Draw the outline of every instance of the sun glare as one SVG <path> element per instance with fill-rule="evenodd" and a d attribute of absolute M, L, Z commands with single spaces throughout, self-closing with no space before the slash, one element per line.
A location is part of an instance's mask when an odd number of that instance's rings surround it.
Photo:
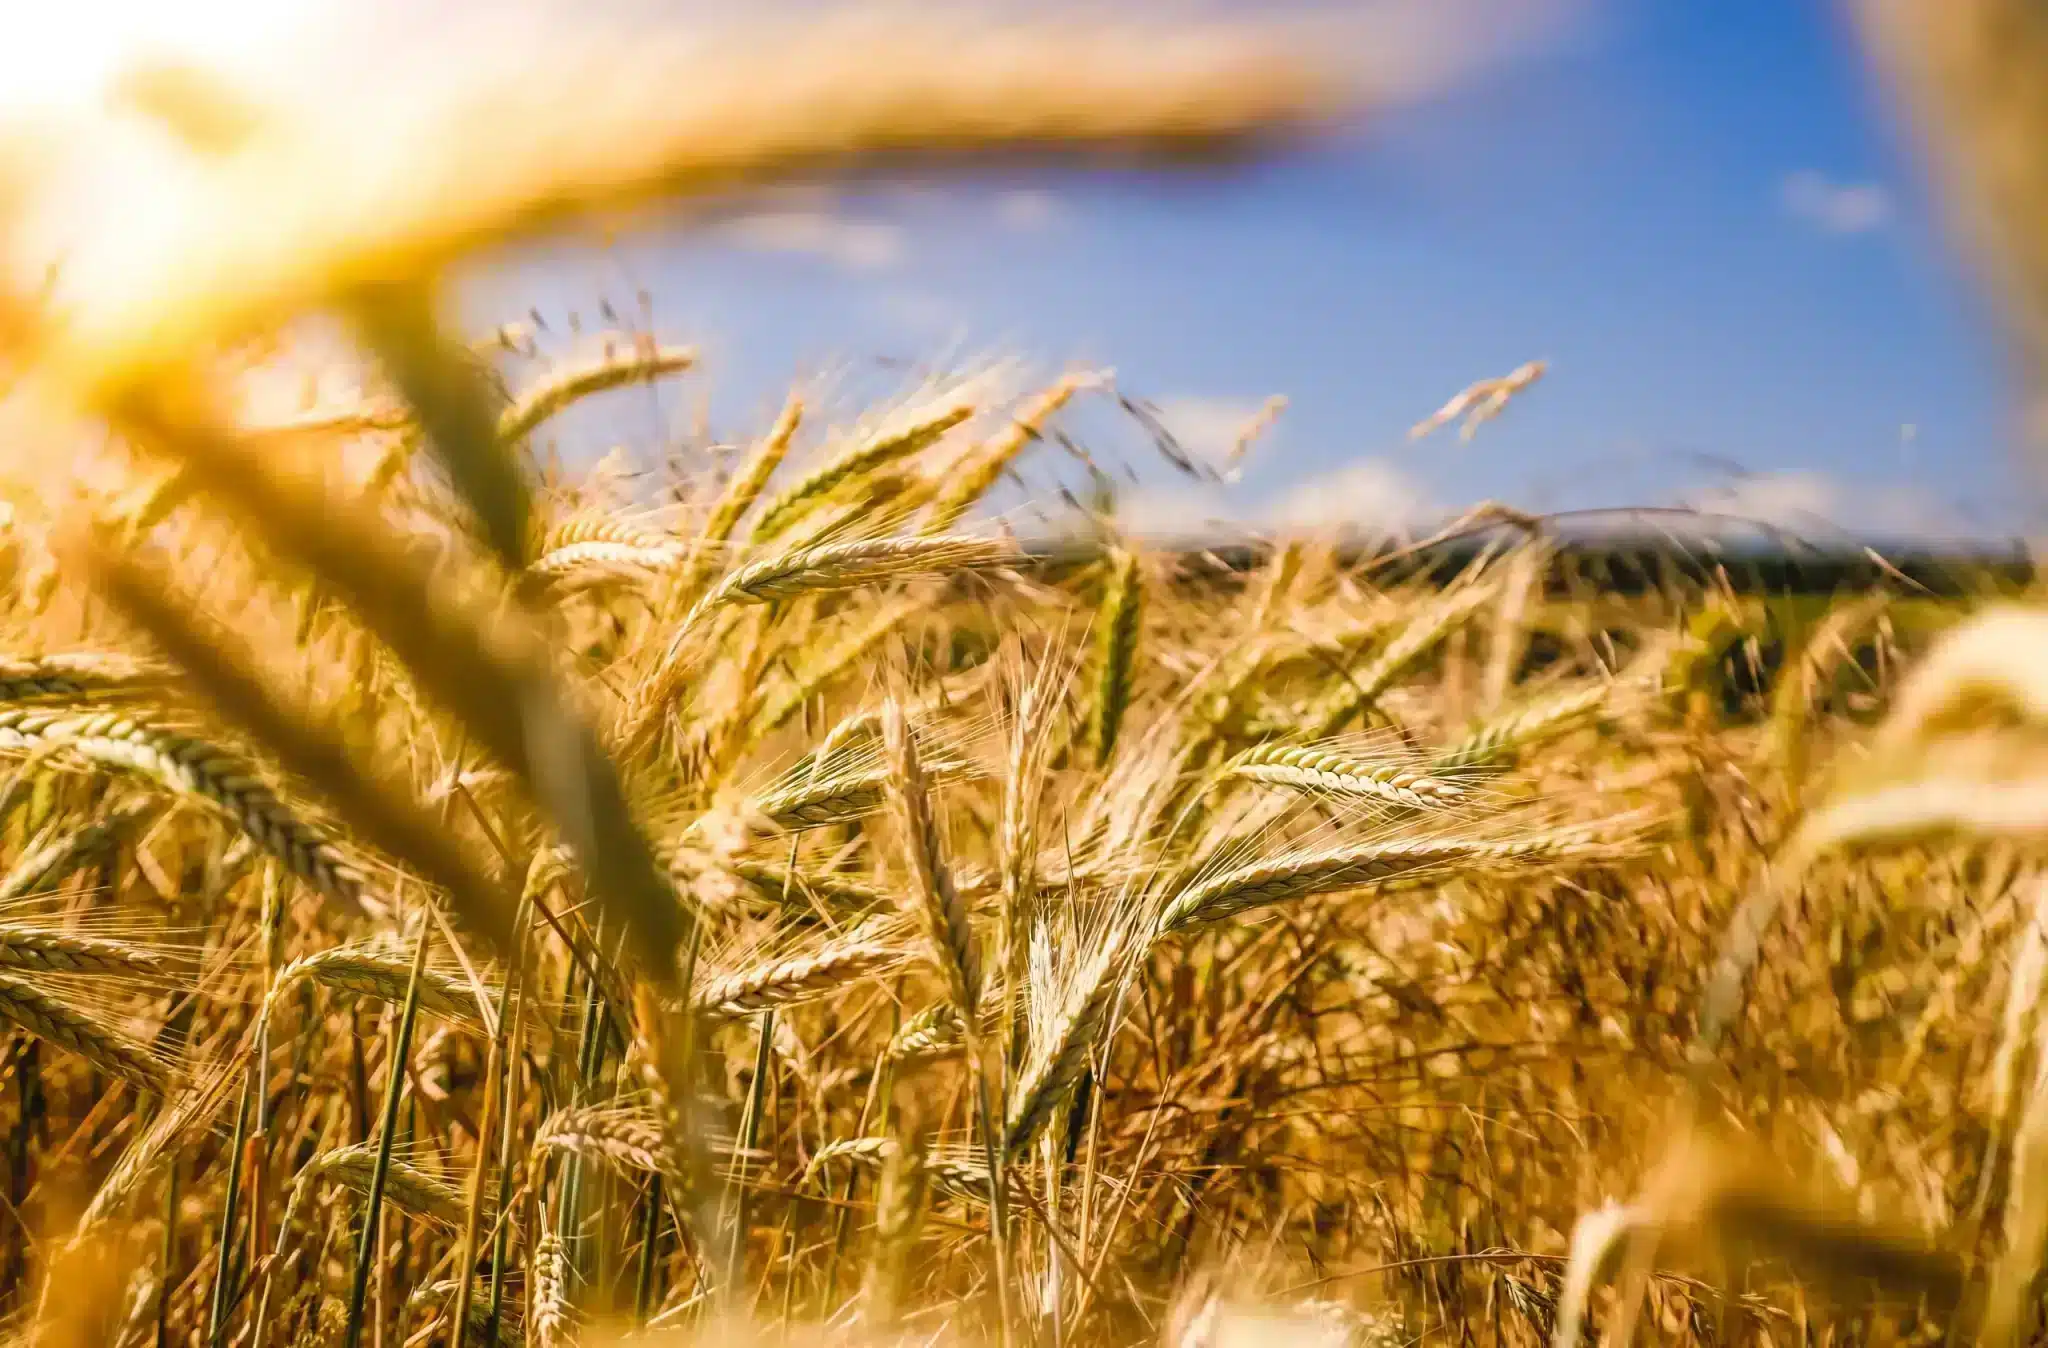
<path fill-rule="evenodd" d="M 332 8 L 332 0 L 68 0 L 64 3 L 36 7 L 36 16 L 14 40 L 0 46 L 0 114 L 70 110 L 96 102 L 123 68 L 137 59 L 171 57 L 223 69 L 243 67 L 298 34 L 309 21 Z"/>

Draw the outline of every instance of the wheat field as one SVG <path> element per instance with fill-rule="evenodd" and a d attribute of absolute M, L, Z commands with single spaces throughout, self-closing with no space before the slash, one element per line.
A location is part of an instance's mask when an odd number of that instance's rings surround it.
<path fill-rule="evenodd" d="M 573 51 L 538 81 L 456 71 L 388 122 L 273 104 L 185 69 L 142 72 L 125 96 L 183 144 L 191 177 L 150 229 L 102 235 L 51 286 L 0 288 L 0 358 L 49 449 L 10 455 L 0 506 L 0 1327 L 12 1342 L 74 1345 L 791 1342 L 1083 1345 L 2031 1342 L 2042 1333 L 2048 1197 L 2045 625 L 2028 584 L 1977 574 L 1941 596 L 1894 576 L 1825 597 L 1754 595 L 1708 578 L 1624 592 L 1581 568 L 1549 522 L 1493 507 L 1410 546 L 1282 536 L 1241 565 L 1152 547 L 1079 499 L 1061 547 L 1022 542 L 990 502 L 1078 407 L 1119 396 L 1093 371 L 1020 383 L 1009 365 L 935 369 L 866 407 L 800 389 L 721 454 L 626 446 L 633 474 L 551 453 L 561 414 L 631 386 L 696 378 L 694 352 L 621 330 L 577 358 L 534 359 L 527 333 L 452 331 L 439 293 L 458 260 L 562 222 L 872 163 L 1111 152 L 1190 163 L 1313 132 L 1361 91 L 1263 30 L 1012 25 L 971 32 L 881 22 L 780 34 L 756 47 Z M 1973 219 L 2029 221 L 2030 13 L 2023 4 L 1877 5 L 1868 30 L 1916 91 Z M 280 331 L 308 313 L 336 320 L 367 372 L 360 396 L 265 420 L 242 406 Z M 51 145 L 0 140 L 0 230 L 27 218 Z"/>

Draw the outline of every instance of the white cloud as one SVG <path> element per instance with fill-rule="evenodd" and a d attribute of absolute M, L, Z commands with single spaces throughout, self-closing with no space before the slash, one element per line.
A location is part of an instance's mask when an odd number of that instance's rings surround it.
<path fill-rule="evenodd" d="M 1815 171 L 1803 170 L 1787 175 L 1781 185 L 1781 203 L 1791 215 L 1821 232 L 1834 235 L 1852 235 L 1874 231 L 1887 223 L 1893 210 L 1890 191 L 1879 183 L 1835 181 Z"/>
<path fill-rule="evenodd" d="M 905 249 L 904 233 L 898 226 L 880 221 L 852 219 L 825 211 L 789 209 L 738 216 L 725 222 L 718 231 L 721 237 L 734 244 L 755 250 L 813 254 L 852 271 L 872 271 L 893 268 L 903 260 Z"/>
<path fill-rule="evenodd" d="M 1121 483 L 1116 506 L 1117 526 L 1136 537 L 1167 541 L 1198 539 L 1206 541 L 1241 530 L 1244 515 L 1224 489 L 1212 484 L 1200 484 L 1178 479 L 1171 482 L 1136 488 Z"/>
<path fill-rule="evenodd" d="M 1404 534 L 1441 516 L 1424 487 L 1407 472 L 1386 459 L 1366 459 L 1306 480 L 1278 495 L 1261 511 L 1261 522 L 1272 527 L 1295 530 Z"/>
<path fill-rule="evenodd" d="M 1682 503 L 1701 510 L 1793 533 L 1845 533 L 1858 537 L 1923 539 L 1958 538 L 1975 533 L 1967 517 L 1920 485 L 1903 482 L 1850 482 L 1823 473 L 1805 472 L 1755 475 L 1718 488 L 1693 494 Z"/>
<path fill-rule="evenodd" d="M 1842 504 L 1843 495 L 1839 481 L 1816 472 L 1761 474 L 1693 494 L 1682 503 L 1713 514 L 1731 516 L 1778 528 L 1833 524 Z"/>
<path fill-rule="evenodd" d="M 1241 437 L 1256 424 L 1265 409 L 1265 398 L 1194 396 L 1173 396 L 1154 400 L 1151 410 L 1184 450 L 1201 463 L 1221 473 L 1229 467 Z M 1266 430 L 1248 452 L 1257 454 L 1259 445 L 1277 438 L 1278 427 Z"/>
<path fill-rule="evenodd" d="M 1136 535 L 1158 539 L 1215 538 L 1255 531 L 1407 535 L 1443 516 L 1420 483 L 1391 461 L 1370 458 L 1304 480 L 1261 502 L 1251 502 L 1224 485 L 1176 480 L 1122 493 L 1118 505 L 1118 524 Z"/>
<path fill-rule="evenodd" d="M 1037 189 L 1018 189 L 1001 193 L 995 200 L 994 208 L 997 221 L 1005 228 L 1018 233 L 1039 233 L 1057 225 L 1065 218 L 1065 208 L 1053 193 Z"/>

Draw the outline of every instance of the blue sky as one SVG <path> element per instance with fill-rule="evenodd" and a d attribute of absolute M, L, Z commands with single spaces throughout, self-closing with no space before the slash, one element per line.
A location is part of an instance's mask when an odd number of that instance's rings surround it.
<path fill-rule="evenodd" d="M 1114 366 L 1121 388 L 1159 403 L 1192 443 L 1214 442 L 1269 394 L 1287 394 L 1289 409 L 1235 488 L 1192 492 L 1149 464 L 1137 509 L 1264 520 L 1280 511 L 1442 511 L 1489 496 L 1539 510 L 1697 500 L 1800 524 L 1826 517 L 1856 530 L 2008 533 L 2025 523 L 2001 354 L 1988 322 L 1933 222 L 1913 163 L 1829 4 L 1770 0 L 1609 0 L 1580 7 L 1549 41 L 1279 161 L 1199 177 L 1055 172 L 961 185 L 870 188 L 826 201 L 797 196 L 709 229 L 644 232 L 606 249 L 556 244 L 498 261 L 468 285 L 466 307 L 477 322 L 580 310 L 594 326 L 600 298 L 629 311 L 636 288 L 651 294 L 656 331 L 706 349 L 704 378 L 628 408 L 625 432 L 661 436 L 708 399 L 717 433 L 737 436 L 767 417 L 788 381 L 836 364 L 1000 350 L 1025 355 L 1047 372 L 1073 361 Z M 1412 445 L 1405 430 L 1465 384 L 1541 356 L 1550 374 L 1466 445 L 1449 432 Z"/>

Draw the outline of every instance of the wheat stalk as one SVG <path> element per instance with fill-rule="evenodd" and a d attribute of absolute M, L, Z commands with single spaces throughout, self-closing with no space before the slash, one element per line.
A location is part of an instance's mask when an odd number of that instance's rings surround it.
<path fill-rule="evenodd" d="M 1354 716 L 1370 708 L 1418 660 L 1432 650 L 1468 618 L 1491 596 L 1491 587 L 1471 583 L 1409 620 L 1355 679 L 1349 680 L 1332 695 L 1322 708 L 1312 713 L 1307 739 L 1324 740 L 1336 734 Z"/>
<path fill-rule="evenodd" d="M 12 974 L 0 973 L 0 1017 L 25 1031 L 76 1054 L 107 1073 L 153 1094 L 169 1094 L 172 1082 L 172 1072 L 143 1045 L 123 1031 L 43 993 L 28 982 Z"/>
<path fill-rule="evenodd" d="M 1225 774 L 1267 784 L 1415 809 L 1438 808 L 1461 797 L 1462 791 L 1456 784 L 1404 766 L 1370 762 L 1337 749 L 1269 744 L 1247 750 L 1228 766 Z"/>
<path fill-rule="evenodd" d="M 410 977 L 411 955 L 388 944 L 338 946 L 299 957 L 277 972 L 268 997 L 268 1007 L 275 1007 L 286 993 L 300 981 L 309 981 L 328 988 L 398 1004 L 406 999 Z M 462 980 L 430 967 L 422 971 L 417 998 L 421 1009 L 460 1023 L 487 1029 L 486 1019 L 473 990 Z"/>
<path fill-rule="evenodd" d="M 54 709 L 0 708 L 0 749 L 31 751 L 42 745 L 57 745 L 84 763 L 133 772 L 179 794 L 205 802 L 236 823 L 252 839 L 320 893 L 359 913 L 381 907 L 368 899 L 363 875 L 325 831 L 294 815 L 242 760 L 200 740 L 117 713 Z"/>
<path fill-rule="evenodd" d="M 941 1152 L 927 1152 L 921 1159 L 927 1176 L 940 1189 L 956 1197 L 986 1203 L 988 1195 L 987 1177 L 979 1158 Z M 865 1136 L 833 1139 L 814 1153 L 804 1173 L 807 1181 L 830 1165 L 843 1162 L 878 1171 L 883 1170 L 900 1146 L 893 1137 Z"/>
<path fill-rule="evenodd" d="M 724 975 L 713 975 L 700 984 L 695 994 L 695 1006 L 700 1013 L 726 1017 L 744 1016 L 821 997 L 892 967 L 903 958 L 901 948 L 893 942 L 876 937 L 870 929 L 860 929 L 847 936 L 792 955 L 768 961 Z"/>
<path fill-rule="evenodd" d="M 852 442 L 770 500 L 761 510 L 751 534 L 756 541 L 766 541 L 786 531 L 805 511 L 842 485 L 868 475 L 896 460 L 923 451 L 974 414 L 973 404 L 952 395 L 915 407 Z"/>
<path fill-rule="evenodd" d="M 688 555 L 682 541 L 619 521 L 607 515 L 581 516 L 549 530 L 542 540 L 536 558 L 526 567 L 525 576 L 534 585 L 580 586 L 617 576 L 663 573 L 674 569 Z"/>
<path fill-rule="evenodd" d="M 1603 860 L 1626 854 L 1627 845 L 1614 842 L 1613 826 L 1554 828 L 1516 838 L 1429 838 L 1380 840 L 1306 850 L 1261 861 L 1198 880 L 1177 893 L 1162 909 L 1155 929 L 1160 937 L 1211 924 L 1268 904 L 1321 893 L 1379 886 L 1412 877 L 1482 868 L 1531 866 L 1566 860 Z"/>
<path fill-rule="evenodd" d="M 458 1188 L 394 1156 L 387 1159 L 384 1196 L 410 1214 L 450 1229 L 459 1229 L 464 1219 L 465 1201 Z M 301 1171 L 296 1182 L 305 1185 L 321 1179 L 332 1180 L 360 1196 L 369 1194 L 379 1148 L 374 1141 L 332 1149 L 315 1158 Z"/>
<path fill-rule="evenodd" d="M 1095 635 L 1096 688 L 1091 730 L 1097 764 L 1109 762 L 1131 694 L 1131 672 L 1137 644 L 1142 610 L 1143 592 L 1137 555 L 1128 551 L 1120 551 L 1111 558 L 1109 580 L 1096 618 Z"/>
<path fill-rule="evenodd" d="M 908 905 L 925 938 L 927 956 L 942 977 L 952 1003 L 971 1026 L 978 1014 L 981 986 L 980 958 L 967 910 L 953 889 L 931 805 L 931 793 L 913 736 L 899 704 L 893 698 L 883 704 L 881 723 L 886 769 L 881 783 L 902 834 L 901 854 L 910 878 Z"/>
<path fill-rule="evenodd" d="M 1437 753 L 1431 762 L 1432 771 L 1451 772 L 1487 766 L 1574 728 L 1598 714 L 1614 698 L 1614 686 L 1604 682 L 1568 689 L 1512 709 L 1473 727 L 1465 735 Z"/>
<path fill-rule="evenodd" d="M 607 353 L 593 362 L 564 369 L 524 391 L 498 417 L 497 432 L 500 440 L 509 443 L 525 440 L 538 426 L 576 402 L 599 393 L 633 384 L 651 381 L 692 368 L 698 362 L 695 349 L 663 347 L 651 342 L 636 342 L 622 354 Z"/>
<path fill-rule="evenodd" d="M 1012 1158 L 1020 1156 L 1038 1136 L 1087 1068 L 1089 1051 L 1108 1027 L 1110 1012 L 1134 949 L 1124 932 L 1118 931 L 1106 934 L 1080 962 L 1067 984 L 1065 1004 L 1054 1007 L 1034 1038 L 1036 1050 L 1017 1073 L 1004 1126 L 1004 1152 Z"/>
<path fill-rule="evenodd" d="M 775 786 L 748 798 L 745 811 L 786 829 L 813 828 L 855 820 L 880 808 L 886 796 L 892 770 L 888 765 L 856 763 L 831 773 L 809 772 L 802 763 Z M 928 784 L 940 783 L 965 773 L 966 765 L 950 758 L 930 761 L 923 775 Z"/>
<path fill-rule="evenodd" d="M 565 1245 L 558 1234 L 549 1231 L 543 1234 L 533 1253 L 533 1324 L 542 1348 L 555 1348 L 566 1341 L 575 1322 L 569 1300 L 569 1267 Z"/>
<path fill-rule="evenodd" d="M 1046 423 L 1070 401 L 1074 394 L 1099 382 L 1099 376 L 1078 373 L 1065 375 L 1018 411 L 1004 428 L 951 467 L 926 517 L 922 532 L 939 533 L 952 529 L 963 515 L 993 487 L 1019 454 L 1038 438 Z"/>
<path fill-rule="evenodd" d="M 657 1175 L 681 1183 L 685 1176 L 674 1167 L 672 1155 L 663 1138 L 660 1122 L 654 1115 L 643 1111 L 608 1107 L 577 1106 L 556 1110 L 536 1130 L 532 1149 L 536 1156 L 549 1151 L 572 1153 L 600 1159 L 625 1168 Z"/>
<path fill-rule="evenodd" d="M 730 574 L 700 605 L 706 609 L 742 602 L 763 603 L 787 600 L 809 593 L 860 588 L 893 580 L 921 577 L 941 577 L 962 572 L 1015 566 L 1023 559 L 1011 548 L 999 542 L 958 536 L 940 536 L 928 538 L 885 538 L 821 544 L 762 559 Z"/>
<path fill-rule="evenodd" d="M 958 1009 L 951 1001 L 937 1003 L 905 1021 L 891 1039 L 886 1051 L 889 1061 L 906 1063 L 922 1061 L 945 1055 L 960 1047 L 965 1041 L 965 1026 Z"/>
<path fill-rule="evenodd" d="M 29 657 L 0 657 L 0 703 L 61 700 L 78 701 L 99 697 L 161 693 L 171 674 L 162 666 L 112 652 L 77 652 Z"/>
<path fill-rule="evenodd" d="M 752 732 L 757 738 L 773 732 L 795 715 L 828 684 L 844 673 L 928 606 L 912 599 L 884 606 L 866 622 L 804 663 L 790 682 L 754 716 Z"/>
<path fill-rule="evenodd" d="M 120 807 L 100 818 L 63 833 L 23 853 L 4 877 L 0 877 L 0 903 L 10 902 L 57 883 L 73 871 L 109 849 L 155 812 L 152 806 L 137 804 Z"/>
<path fill-rule="evenodd" d="M 0 967 L 51 973 L 166 976 L 176 971 L 174 962 L 162 952 L 140 943 L 24 925 L 16 922 L 0 921 Z"/>

